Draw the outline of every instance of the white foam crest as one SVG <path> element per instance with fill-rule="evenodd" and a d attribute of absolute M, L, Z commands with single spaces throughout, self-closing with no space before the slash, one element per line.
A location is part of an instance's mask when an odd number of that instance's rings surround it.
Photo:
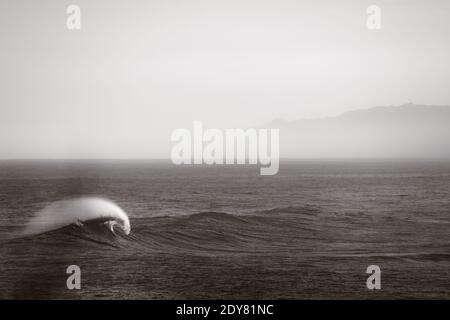
<path fill-rule="evenodd" d="M 24 233 L 27 235 L 39 234 L 64 227 L 71 224 L 81 223 L 97 219 L 109 219 L 117 222 L 117 223 L 127 235 L 130 233 L 131 228 L 128 216 L 120 207 L 111 201 L 105 199 L 93 197 L 85 197 L 76 199 L 57 201 L 52 203 L 37 213 L 27 224 Z"/>

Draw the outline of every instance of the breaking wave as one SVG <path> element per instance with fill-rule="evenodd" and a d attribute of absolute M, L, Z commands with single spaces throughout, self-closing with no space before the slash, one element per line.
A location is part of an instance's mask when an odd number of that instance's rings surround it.
<path fill-rule="evenodd" d="M 118 205 L 106 199 L 90 197 L 58 201 L 52 203 L 37 213 L 27 224 L 23 233 L 26 236 L 36 235 L 59 229 L 73 225 L 80 227 L 88 226 L 93 224 L 102 226 L 108 229 L 114 234 L 117 226 L 127 236 L 130 232 L 131 228 L 128 216 Z"/>

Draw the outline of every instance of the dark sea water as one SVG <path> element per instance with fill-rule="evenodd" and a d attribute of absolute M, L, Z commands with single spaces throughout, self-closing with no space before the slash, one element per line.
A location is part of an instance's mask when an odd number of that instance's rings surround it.
<path fill-rule="evenodd" d="M 417 161 L 282 161 L 279 174 L 275 176 L 260 176 L 258 167 L 252 166 L 211 167 L 178 167 L 163 161 L 21 161 L 2 161 L 0 165 L 0 299 L 56 298 L 62 299 L 218 299 L 371 298 L 450 298 L 450 163 Z M 51 202 L 85 196 L 103 197 L 115 202 L 129 215 L 132 229 L 129 235 L 73 225 L 38 235 L 23 237 L 21 233 L 28 220 Z M 82 290 L 68 290 L 66 286 L 66 267 L 74 264 L 81 267 Z M 374 264 L 380 266 L 382 289 L 373 291 L 366 289 L 366 267 Z"/>

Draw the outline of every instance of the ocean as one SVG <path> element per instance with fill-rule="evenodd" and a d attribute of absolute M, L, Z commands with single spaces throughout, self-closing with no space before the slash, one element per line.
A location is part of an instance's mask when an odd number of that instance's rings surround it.
<path fill-rule="evenodd" d="M 450 163 L 441 161 L 319 160 L 281 160 L 279 173 L 274 176 L 260 176 L 258 166 L 176 166 L 167 161 L 58 161 L 12 161 L 0 161 L 0 299 L 351 299 L 450 298 Z M 28 235 L 23 232 L 30 219 L 56 201 L 82 198 L 97 197 L 114 201 L 128 216 L 132 231 L 128 234 L 102 227 L 104 221 L 82 224 L 69 224 L 38 234 Z M 366 285 L 367 269 L 372 264 L 381 268 L 381 290 L 369 290 Z M 68 290 L 66 283 L 68 276 L 66 270 L 69 265 L 78 265 L 81 271 L 81 290 Z"/>

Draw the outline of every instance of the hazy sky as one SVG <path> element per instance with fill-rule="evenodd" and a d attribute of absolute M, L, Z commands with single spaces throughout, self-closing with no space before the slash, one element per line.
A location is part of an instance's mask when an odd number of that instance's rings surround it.
<path fill-rule="evenodd" d="M 335 115 L 345 111 L 379 105 L 395 105 L 411 102 L 426 104 L 450 104 L 449 82 L 450 78 L 450 0 L 388 0 L 384 1 L 346 0 L 309 1 L 291 0 L 194 0 L 188 1 L 116 0 L 28 0 L 0 1 L 0 158 L 52 157 L 168 157 L 171 145 L 169 132 L 178 127 L 191 127 L 194 119 L 202 120 L 209 127 L 247 127 L 266 123 L 275 118 L 294 119 Z M 66 9 L 69 4 L 79 4 L 82 15 L 82 30 L 70 31 L 66 28 Z M 382 8 L 382 30 L 373 31 L 366 29 L 367 7 L 373 3 Z"/>

